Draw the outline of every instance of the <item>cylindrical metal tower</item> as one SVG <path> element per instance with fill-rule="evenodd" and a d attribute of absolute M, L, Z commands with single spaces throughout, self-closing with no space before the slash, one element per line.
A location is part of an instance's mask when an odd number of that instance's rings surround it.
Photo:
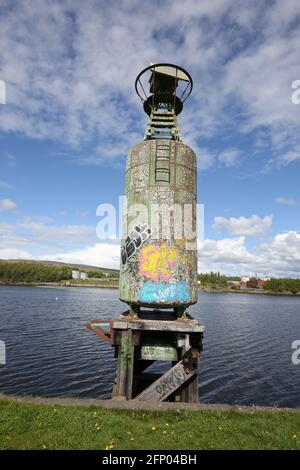
<path fill-rule="evenodd" d="M 193 150 L 182 142 L 176 116 L 181 112 L 184 102 L 192 91 L 192 78 L 183 68 L 169 64 L 154 64 L 141 72 L 136 80 L 136 90 L 143 102 L 144 109 L 149 118 L 144 140 L 132 148 L 128 155 L 126 168 L 125 203 L 123 214 L 123 232 L 121 250 L 120 281 L 120 299 L 130 305 L 131 314 L 138 314 L 141 306 L 157 309 L 173 308 L 178 316 L 182 316 L 187 306 L 197 302 L 197 262 L 196 227 L 196 156 Z M 150 75 L 150 96 L 146 95 L 144 79 Z"/>

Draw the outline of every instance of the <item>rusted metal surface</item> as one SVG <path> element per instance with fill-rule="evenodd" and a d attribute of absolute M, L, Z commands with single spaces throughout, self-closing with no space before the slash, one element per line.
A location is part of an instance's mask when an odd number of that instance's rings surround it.
<path fill-rule="evenodd" d="M 102 339 L 111 345 L 112 345 L 113 337 L 113 320 L 93 320 L 85 324 L 85 327 L 89 329 L 91 331 L 96 334 Z"/>
<path fill-rule="evenodd" d="M 184 69 L 168 64 L 153 64 L 138 75 L 136 89 L 143 102 L 145 111 L 150 117 L 143 141 L 134 146 L 129 152 L 126 163 L 125 198 L 126 202 L 123 212 L 123 223 L 120 272 L 120 299 L 129 305 L 129 310 L 116 320 L 94 320 L 85 326 L 114 347 L 117 360 L 117 373 L 113 388 L 113 397 L 130 400 L 134 398 L 136 402 L 174 400 L 198 402 L 198 358 L 202 349 L 204 327 L 185 312 L 187 307 L 197 302 L 198 289 L 197 275 L 196 196 L 197 166 L 196 156 L 193 150 L 182 142 L 177 117 L 192 89 L 192 79 Z M 168 361 L 174 365 L 171 369 L 157 378 L 146 369 L 156 361 Z M 141 78 L 145 72 L 150 72 L 150 96 L 146 94 Z M 184 85 L 182 95 L 177 93 L 181 81 Z M 140 88 L 144 94 L 144 99 L 140 93 Z"/>
<path fill-rule="evenodd" d="M 120 269 L 120 299 L 129 304 L 143 305 L 153 307 L 166 307 L 187 306 L 197 302 L 197 257 L 196 234 L 196 156 L 192 149 L 180 142 L 162 139 L 145 141 L 133 147 L 128 156 L 126 175 L 126 186 L 125 191 L 128 207 L 139 205 L 146 208 L 145 213 L 140 215 L 139 224 L 134 224 L 137 214 L 124 213 L 124 229 L 122 244 L 122 257 Z M 179 226 L 178 219 L 185 214 L 190 226 L 186 228 L 183 223 Z"/>
<path fill-rule="evenodd" d="M 181 112 L 183 103 L 192 90 L 193 82 L 187 71 L 175 65 L 164 64 L 152 64 L 141 72 L 136 79 L 136 90 L 144 104 L 144 110 L 150 117 L 145 136 L 145 140 L 132 148 L 127 157 L 125 186 L 126 206 L 123 216 L 123 229 L 121 251 L 120 280 L 120 299 L 129 304 L 132 314 L 138 315 L 141 305 L 153 308 L 173 308 L 178 316 L 184 315 L 186 307 L 197 302 L 197 291 L 196 190 L 197 170 L 196 155 L 190 147 L 182 143 L 176 115 Z M 149 74 L 147 85 L 151 87 L 148 96 L 140 80 Z M 180 92 L 181 83 L 185 86 Z"/>

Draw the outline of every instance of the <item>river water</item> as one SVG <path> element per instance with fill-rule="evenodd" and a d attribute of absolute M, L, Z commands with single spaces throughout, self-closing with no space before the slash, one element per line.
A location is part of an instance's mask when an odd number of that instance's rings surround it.
<path fill-rule="evenodd" d="M 115 362 L 112 348 L 83 326 L 87 321 L 98 318 L 105 319 L 117 318 L 127 307 L 118 300 L 118 291 L 113 289 L 21 287 L 17 286 L 0 286 L 0 340 L 6 343 L 6 365 L 0 365 L 0 392 L 46 396 L 68 396 L 102 398 L 109 398 L 115 373 Z M 292 363 L 292 342 L 300 339 L 300 297 L 269 296 L 259 295 L 201 293 L 198 304 L 189 309 L 189 313 L 206 326 L 204 337 L 204 349 L 200 361 L 199 394 L 202 403 L 227 403 L 231 404 L 300 407 L 300 366 Z"/>

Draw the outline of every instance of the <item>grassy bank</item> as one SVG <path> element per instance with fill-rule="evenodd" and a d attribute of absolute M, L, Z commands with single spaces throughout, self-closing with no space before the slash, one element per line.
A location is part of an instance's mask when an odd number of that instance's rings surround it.
<path fill-rule="evenodd" d="M 160 450 L 181 449 L 185 450 L 194 449 L 300 449 L 300 413 L 277 412 L 269 413 L 260 411 L 248 413 L 208 411 L 172 411 L 156 412 L 116 410 L 93 407 L 40 405 L 7 401 L 1 401 L 0 406 L 0 449 L 149 449 Z"/>

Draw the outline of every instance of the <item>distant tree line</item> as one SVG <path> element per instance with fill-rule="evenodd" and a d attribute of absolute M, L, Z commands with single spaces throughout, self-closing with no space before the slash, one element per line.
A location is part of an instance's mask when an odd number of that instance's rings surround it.
<path fill-rule="evenodd" d="M 89 271 L 88 274 L 88 278 L 97 278 L 101 279 L 107 276 L 106 275 L 104 272 L 94 271 Z"/>
<path fill-rule="evenodd" d="M 49 265 L 40 263 L 20 262 L 12 262 L 0 261 L 0 281 L 5 282 L 17 283 L 18 282 L 57 282 L 63 280 L 72 279 L 72 269 L 68 267 L 64 266 Z"/>
<path fill-rule="evenodd" d="M 112 278 L 116 279 L 119 278 L 119 274 L 116 270 L 116 272 L 112 271 L 113 272 L 107 271 L 108 272 L 92 271 L 88 271 L 88 278 L 97 278 L 101 279 L 106 278 Z"/>
<path fill-rule="evenodd" d="M 279 292 L 290 292 L 295 294 L 300 293 L 300 279 L 288 278 L 272 278 L 264 283 L 264 290 L 281 293 Z"/>
<path fill-rule="evenodd" d="M 203 287 L 210 287 L 214 288 L 219 287 L 227 287 L 227 281 L 232 280 L 230 281 L 236 280 L 240 281 L 240 277 L 230 276 L 230 277 L 223 275 L 218 272 L 217 273 L 213 272 L 209 272 L 211 273 L 202 273 L 198 274 L 198 279 Z"/>

